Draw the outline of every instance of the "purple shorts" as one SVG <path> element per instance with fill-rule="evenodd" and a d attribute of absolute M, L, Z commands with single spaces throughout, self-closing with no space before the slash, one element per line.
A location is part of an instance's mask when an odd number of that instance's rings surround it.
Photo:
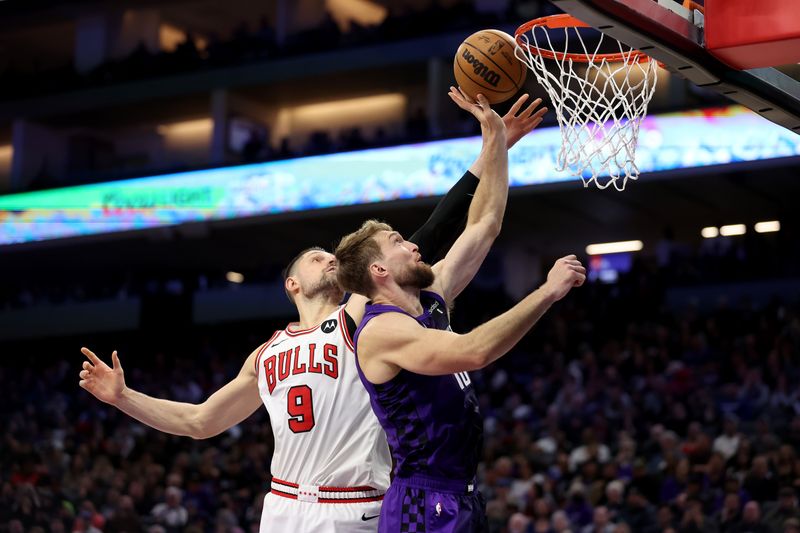
<path fill-rule="evenodd" d="M 378 529 L 379 533 L 482 533 L 489 530 L 485 510 L 485 501 L 481 494 L 474 489 L 475 485 L 420 475 L 414 475 L 408 478 L 395 478 L 385 495 L 381 509 Z"/>

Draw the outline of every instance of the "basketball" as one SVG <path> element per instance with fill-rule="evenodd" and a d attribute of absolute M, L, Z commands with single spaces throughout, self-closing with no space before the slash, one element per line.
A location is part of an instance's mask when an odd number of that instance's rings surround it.
<path fill-rule="evenodd" d="M 454 61 L 454 72 L 457 83 L 466 94 L 474 99 L 481 92 L 492 105 L 507 100 L 522 88 L 527 72 L 527 66 L 515 57 L 515 43 L 514 38 L 501 30 L 487 29 L 476 32 L 464 40 L 457 50 Z"/>

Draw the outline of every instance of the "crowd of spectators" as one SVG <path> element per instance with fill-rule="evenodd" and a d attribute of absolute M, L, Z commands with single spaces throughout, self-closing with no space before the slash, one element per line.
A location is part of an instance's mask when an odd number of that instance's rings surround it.
<path fill-rule="evenodd" d="M 800 441 L 800 310 L 795 302 L 775 300 L 761 307 L 734 303 L 703 312 L 693 308 L 672 311 L 664 306 L 661 282 L 645 284 L 635 271 L 614 285 L 588 284 L 551 310 L 511 353 L 483 371 L 472 373 L 485 419 L 485 439 L 479 481 L 493 532 L 546 533 L 799 533 Z M 257 531 L 261 502 L 268 485 L 272 439 L 264 410 L 225 434 L 204 442 L 164 435 L 95 400 L 77 386 L 81 358 L 78 347 L 91 341 L 101 354 L 119 348 L 129 385 L 153 396 L 198 403 L 236 374 L 245 356 L 281 323 L 173 331 L 169 337 L 151 332 L 7 343 L 1 347 L 7 359 L 0 371 L 3 406 L 0 423 L 0 531 L 58 532 L 147 531 L 230 532 Z M 466 290 L 453 313 L 455 330 L 465 331 L 511 305 L 500 289 L 484 284 Z"/>

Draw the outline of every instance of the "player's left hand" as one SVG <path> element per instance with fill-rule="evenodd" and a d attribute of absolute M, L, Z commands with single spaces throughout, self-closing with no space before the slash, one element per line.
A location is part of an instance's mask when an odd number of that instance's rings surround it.
<path fill-rule="evenodd" d="M 520 109 L 524 103 L 528 100 L 530 94 L 526 93 L 519 98 L 502 118 L 506 126 L 507 138 L 507 148 L 509 149 L 515 145 L 520 139 L 529 133 L 534 129 L 542 122 L 544 115 L 548 110 L 545 106 L 537 110 L 537 108 L 542 102 L 541 98 L 534 99 L 521 113 Z"/>

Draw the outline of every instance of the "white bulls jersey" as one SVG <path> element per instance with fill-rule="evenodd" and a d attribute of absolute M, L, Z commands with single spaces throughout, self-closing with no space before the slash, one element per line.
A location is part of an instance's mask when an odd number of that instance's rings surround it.
<path fill-rule="evenodd" d="M 305 330 L 287 329 L 276 332 L 270 340 L 261 347 L 255 362 L 260 396 L 269 413 L 275 444 L 271 470 L 275 478 L 301 484 L 340 487 L 370 486 L 383 492 L 388 488 L 391 458 L 385 435 L 371 408 L 369 397 L 358 376 L 353 345 L 347 330 L 344 306 L 340 306 L 316 327 Z"/>

